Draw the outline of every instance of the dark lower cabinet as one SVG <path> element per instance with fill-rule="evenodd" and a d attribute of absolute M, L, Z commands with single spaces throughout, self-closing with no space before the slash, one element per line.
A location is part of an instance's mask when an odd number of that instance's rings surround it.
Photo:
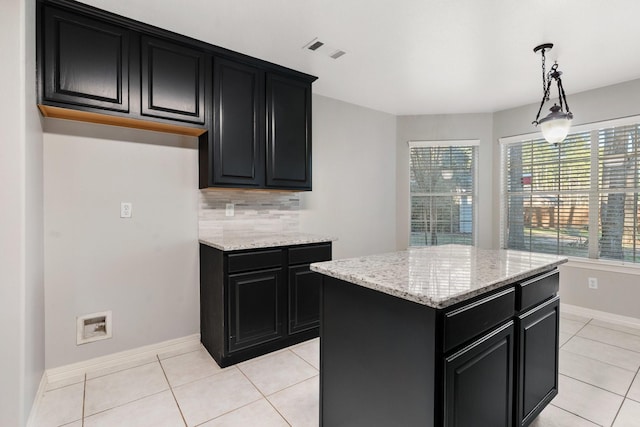
<path fill-rule="evenodd" d="M 284 318 L 281 305 L 283 286 L 282 268 L 229 276 L 228 314 L 229 318 L 229 353 L 233 352 L 281 338 L 283 334 L 283 324 Z"/>
<path fill-rule="evenodd" d="M 44 101 L 122 112 L 129 112 L 129 42 L 130 32 L 125 28 L 81 15 L 54 8 L 45 8 L 42 12 L 42 29 L 40 35 L 41 53 L 43 60 L 40 64 L 41 97 Z"/>
<path fill-rule="evenodd" d="M 512 413 L 514 329 L 512 320 L 500 328 L 445 359 L 445 395 L 444 426 L 451 427 L 506 426 L 512 426 Z"/>
<path fill-rule="evenodd" d="M 517 385 L 517 426 L 528 426 L 542 410 L 558 394 L 558 374 L 559 298 L 556 297 L 517 317 L 519 339 Z"/>
<path fill-rule="evenodd" d="M 346 425 L 367 427 L 396 425 L 441 427 L 527 427 L 557 393 L 558 363 L 558 332 L 559 306 L 557 269 L 527 278 L 521 281 L 442 309 L 433 308 L 324 275 L 321 297 L 320 426 Z"/>
<path fill-rule="evenodd" d="M 319 299 L 322 276 L 309 270 L 309 263 L 331 260 L 331 243 L 314 244 L 236 251 L 224 251 L 200 243 L 200 323 L 202 343 L 219 365 L 224 367 L 316 337 L 319 333 Z"/>
<path fill-rule="evenodd" d="M 141 36 L 141 115 L 183 121 L 198 124 L 205 124 L 205 67 L 207 60 L 205 53 L 178 44 L 147 36 Z"/>
<path fill-rule="evenodd" d="M 322 282 L 322 277 L 318 273 L 312 272 L 307 264 L 302 266 L 289 267 L 289 333 L 291 334 L 319 327 L 320 295 L 320 290 Z"/>

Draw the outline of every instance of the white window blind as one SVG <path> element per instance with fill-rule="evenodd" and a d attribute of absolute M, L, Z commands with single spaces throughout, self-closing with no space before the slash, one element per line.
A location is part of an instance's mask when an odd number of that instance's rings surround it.
<path fill-rule="evenodd" d="M 611 259 L 640 263 L 638 212 L 640 128 L 638 124 L 574 132 L 562 144 L 552 145 L 541 139 L 525 140 L 503 145 L 503 167 L 504 177 L 503 200 L 503 247 L 580 257 Z"/>
<path fill-rule="evenodd" d="M 434 145 L 432 144 L 416 144 L 410 147 L 410 197 L 411 201 L 410 242 L 411 246 L 439 245 L 452 243 L 474 245 L 475 190 L 476 160 L 478 147 L 474 145 L 454 145 L 450 143 L 443 145 Z"/>

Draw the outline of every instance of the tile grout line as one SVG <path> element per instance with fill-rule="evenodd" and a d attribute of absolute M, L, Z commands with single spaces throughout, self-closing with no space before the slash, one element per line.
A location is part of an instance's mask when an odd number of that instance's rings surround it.
<path fill-rule="evenodd" d="M 625 398 L 625 396 L 620 394 L 604 388 L 600 386 L 592 384 L 580 379 L 572 377 L 572 376 L 565 374 L 560 373 L 559 375 L 562 375 L 573 380 L 577 381 L 590 386 L 609 393 L 615 395 L 615 396 Z"/>
<path fill-rule="evenodd" d="M 303 357 L 295 352 L 295 350 L 291 349 L 290 350 L 291 352 L 306 363 L 310 366 L 317 371 L 319 375 L 319 369 L 317 368 L 308 361 Z"/>
<path fill-rule="evenodd" d="M 170 382 L 169 381 L 166 373 L 159 357 L 160 356 L 156 354 L 156 358 L 160 366 L 170 391 L 178 409 L 184 424 L 187 427 L 188 425 L 185 418 L 181 408 L 178 402 Z"/>
<path fill-rule="evenodd" d="M 81 426 L 84 427 L 85 419 L 85 404 L 86 398 L 87 378 L 87 374 L 85 373 L 84 375 L 83 390 L 82 409 Z"/>
<path fill-rule="evenodd" d="M 237 368 L 240 372 L 254 387 L 262 396 L 263 399 L 274 409 L 289 426 L 292 426 L 288 419 L 279 411 L 262 391 L 261 389 L 257 387 L 251 379 L 246 375 L 242 369 L 238 366 Z M 292 350 L 286 349 L 290 352 Z"/>
<path fill-rule="evenodd" d="M 602 425 L 585 417 L 581 415 L 556 405 L 552 403 L 549 404 L 563 411 L 573 415 L 579 418 L 597 426 L 602 427 L 604 427 Z"/>
<path fill-rule="evenodd" d="M 633 385 L 633 384 L 638 377 L 639 379 L 638 373 L 640 372 L 640 368 L 639 368 L 631 382 L 629 386 L 622 402 L 620 406 L 617 411 L 613 421 L 612 426 L 615 425 L 615 421 L 616 421 L 618 417 L 622 407 L 627 399 L 632 400 L 634 400 L 627 397 L 630 390 Z"/>
<path fill-rule="evenodd" d="M 583 336 L 579 336 L 576 334 L 577 337 L 591 341 L 603 344 L 609 345 L 613 347 L 629 351 L 640 355 L 640 351 L 638 351 L 617 345 L 609 343 L 595 339 Z M 619 332 L 621 331 L 617 331 L 615 332 Z M 628 334 L 631 335 L 633 334 Z"/>
<path fill-rule="evenodd" d="M 637 372 L 637 368 L 634 370 L 625 368 L 615 364 L 592 357 L 589 356 L 584 354 L 575 352 L 568 349 L 566 349 L 560 348 L 560 349 L 569 353 L 583 357 L 587 359 L 602 363 L 611 367 L 618 368 L 624 370 L 628 372 Z M 608 345 L 610 344 L 602 343 Z"/>

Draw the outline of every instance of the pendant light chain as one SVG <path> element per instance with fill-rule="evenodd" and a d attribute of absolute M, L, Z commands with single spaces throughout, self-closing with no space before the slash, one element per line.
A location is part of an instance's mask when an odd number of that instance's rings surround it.
<path fill-rule="evenodd" d="M 548 95 L 546 91 L 547 85 L 548 80 L 550 80 L 546 73 L 546 65 L 545 67 L 546 62 L 545 49 L 543 48 L 541 52 L 542 56 L 542 84 L 543 92 L 545 95 L 545 101 L 549 101 Z"/>

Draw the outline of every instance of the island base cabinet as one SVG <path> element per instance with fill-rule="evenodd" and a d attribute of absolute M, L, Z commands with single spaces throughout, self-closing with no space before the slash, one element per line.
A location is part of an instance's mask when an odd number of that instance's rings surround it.
<path fill-rule="evenodd" d="M 500 328 L 445 359 L 445 413 L 444 427 L 512 426 L 513 354 L 514 325 L 512 321 Z"/>
<path fill-rule="evenodd" d="M 528 426 L 557 393 L 559 297 L 555 296 L 557 285 L 558 274 L 547 272 L 443 308 L 435 308 L 325 275 L 322 284 L 320 322 L 320 425 L 326 427 L 340 426 L 505 427 Z"/>
<path fill-rule="evenodd" d="M 518 380 L 517 425 L 524 427 L 529 425 L 535 418 L 558 393 L 558 361 L 559 311 L 559 297 L 555 297 L 518 317 L 518 328 L 519 342 L 518 357 L 519 365 Z"/>

